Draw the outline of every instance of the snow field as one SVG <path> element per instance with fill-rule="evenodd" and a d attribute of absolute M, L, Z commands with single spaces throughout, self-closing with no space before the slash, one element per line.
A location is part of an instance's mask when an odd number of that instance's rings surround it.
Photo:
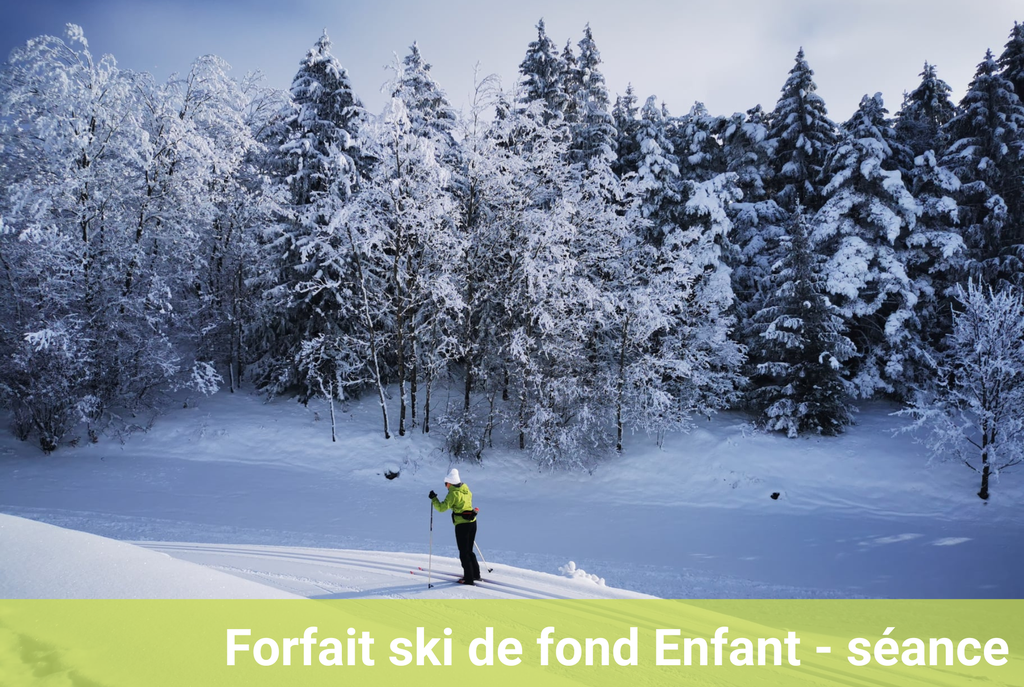
<path fill-rule="evenodd" d="M 499 442 L 480 464 L 457 463 L 481 510 L 478 542 L 489 565 L 572 575 L 593 595 L 602 589 L 592 578 L 604 579 L 608 587 L 673 598 L 822 597 L 1020 597 L 1024 590 L 1015 570 L 1022 556 L 1015 543 L 1024 533 L 1021 478 L 1009 471 L 995 484 L 988 504 L 977 500 L 974 473 L 954 463 L 928 463 L 924 450 L 908 435 L 891 435 L 901 421 L 890 416 L 891 407 L 866 406 L 847 435 L 838 438 L 793 440 L 753 431 L 740 415 L 724 414 L 702 423 L 688 435 L 668 436 L 662 449 L 646 436 L 628 435 L 623 456 L 597 464 L 592 473 L 541 471 L 515 449 Z M 339 414 L 339 442 L 332 443 L 323 407 L 222 392 L 197 406 L 177 408 L 156 419 L 150 432 L 65 449 L 48 456 L 6 434 L 0 440 L 0 511 L 146 546 L 303 596 L 402 594 L 413 562 L 422 565 L 430 544 L 428 490 L 437 489 L 451 464 L 440 449 L 441 438 L 418 432 L 384 441 L 373 401 L 352 404 Z M 398 580 L 374 582 L 344 569 L 344 556 L 370 556 L 373 551 L 402 555 Z M 446 572 L 458 571 L 450 520 L 434 514 L 433 562 L 448 558 Z M 9 576 L 15 563 L 5 559 L 0 568 Z M 399 477 L 388 481 L 383 472 L 398 467 Z"/>

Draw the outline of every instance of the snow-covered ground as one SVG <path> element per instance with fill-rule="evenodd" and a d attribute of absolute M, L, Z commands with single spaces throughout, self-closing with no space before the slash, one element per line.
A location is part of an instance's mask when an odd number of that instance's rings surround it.
<path fill-rule="evenodd" d="M 458 464 L 481 510 L 478 540 L 495 579 L 532 591 L 505 589 L 509 595 L 618 597 L 618 588 L 670 598 L 759 597 L 1023 597 L 1024 472 L 1008 473 L 994 483 L 989 503 L 977 499 L 977 475 L 959 464 L 927 464 L 925 451 L 907 435 L 891 435 L 901 423 L 886 405 L 867 406 L 846 436 L 792 440 L 752 431 L 741 415 L 726 414 L 700 424 L 688 435 L 669 436 L 662 450 L 642 434 L 630 437 L 623 457 L 598 464 L 591 474 L 540 471 L 517 451 L 497 445 L 480 464 Z M 355 404 L 339 418 L 339 442 L 331 443 L 329 417 L 323 406 L 224 393 L 159 417 L 148 432 L 64 448 L 49 456 L 5 433 L 0 434 L 0 512 L 146 546 L 129 549 L 132 556 L 156 552 L 266 586 L 271 592 L 320 597 L 419 596 L 427 583 L 408 572 L 427 561 L 430 509 L 426 492 L 440 489 L 449 464 L 436 436 L 381 437 L 378 409 L 371 403 Z M 100 576 L 101 561 L 116 558 L 106 541 L 97 549 L 42 538 L 33 555 L 7 555 L 33 537 L 7 517 L 0 528 L 0 595 L 18 595 L 2 582 L 58 564 L 68 551 L 85 552 L 85 576 Z M 448 514 L 434 514 L 433 567 L 451 573 L 459 568 Z M 121 593 L 79 588 L 69 567 L 67 577 L 52 575 L 45 596 L 134 595 L 130 585 Z M 501 591 L 441 586 L 431 593 L 491 596 Z M 155 595 L 190 595 L 187 583 L 178 592 L 160 587 Z M 384 478 L 388 470 L 401 472 L 395 480 Z"/>
<path fill-rule="evenodd" d="M 411 554 L 266 546 L 197 544 L 165 542 L 136 545 L 0 513 L 0 540 L 3 544 L 4 563 L 0 568 L 0 598 L 364 598 L 511 598 L 515 599 L 642 598 L 646 595 L 601 585 L 581 571 L 572 576 L 558 576 L 499 565 L 485 575 L 486 582 L 472 588 L 454 583 L 459 568 L 458 559 Z"/>

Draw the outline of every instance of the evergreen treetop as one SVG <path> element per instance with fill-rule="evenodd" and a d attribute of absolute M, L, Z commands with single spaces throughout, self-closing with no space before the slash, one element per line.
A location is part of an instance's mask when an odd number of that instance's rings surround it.
<path fill-rule="evenodd" d="M 565 84 L 567 69 L 564 60 L 560 57 L 553 41 L 547 36 L 543 19 L 536 25 L 538 33 L 537 39 L 529 44 L 526 55 L 519 68 L 523 81 L 524 88 L 522 102 L 526 104 L 539 100 L 544 102 L 547 110 L 546 118 L 563 115 L 566 107 Z"/>
<path fill-rule="evenodd" d="M 918 87 L 905 96 L 895 127 L 898 136 L 903 144 L 907 146 L 915 157 L 930 149 L 942 155 L 946 144 L 942 128 L 956 115 L 956 108 L 950 99 L 951 89 L 947 83 L 938 77 L 935 66 L 925 62 L 923 70 L 920 75 L 922 80 Z"/>
<path fill-rule="evenodd" d="M 1015 22 L 1003 52 L 998 59 L 998 63 L 1002 70 L 1003 76 L 1012 83 L 1018 97 L 1024 102 L 1024 24 Z"/>
<path fill-rule="evenodd" d="M 797 204 L 814 209 L 820 202 L 820 188 L 821 172 L 826 156 L 836 141 L 836 127 L 829 118 L 824 101 L 816 92 L 817 87 L 813 79 L 814 72 L 810 68 L 801 47 L 782 90 L 782 94 L 772 114 L 768 135 L 773 144 L 776 200 L 783 207 L 793 211 Z"/>

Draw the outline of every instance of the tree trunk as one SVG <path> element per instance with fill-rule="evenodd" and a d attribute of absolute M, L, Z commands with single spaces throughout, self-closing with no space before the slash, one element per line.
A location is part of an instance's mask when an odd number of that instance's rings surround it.
<path fill-rule="evenodd" d="M 407 391 L 406 384 L 405 353 L 402 332 L 404 326 L 400 318 L 398 325 L 398 335 L 397 339 L 398 353 L 397 367 L 400 399 L 400 411 L 399 428 L 398 432 L 399 436 L 405 436 L 406 432 L 407 402 L 406 393 Z"/>
<path fill-rule="evenodd" d="M 989 448 L 995 437 L 990 437 L 991 428 L 987 419 L 983 422 L 982 443 L 981 457 L 982 463 L 982 476 L 981 487 L 978 496 L 983 500 L 987 500 L 989 496 L 989 479 L 990 475 Z"/>
<path fill-rule="evenodd" d="M 391 196 L 396 219 L 395 224 L 394 255 L 391 279 L 395 309 L 397 368 L 400 402 L 399 436 L 405 436 L 407 411 L 406 384 L 405 318 L 407 314 L 405 300 L 406 296 L 402 293 L 403 285 L 399 277 L 399 266 L 404 258 L 408 267 L 402 217 L 403 211 L 402 197 L 405 192 L 401 186 L 396 190 L 391 190 Z M 404 179 L 403 164 L 398 143 L 396 140 L 393 146 L 396 166 L 396 178 Z"/>
<path fill-rule="evenodd" d="M 430 429 L 430 407 L 431 399 L 432 377 L 428 369 L 428 373 L 425 377 L 426 388 L 425 401 L 424 407 L 422 433 L 429 433 Z"/>
<path fill-rule="evenodd" d="M 413 359 L 410 374 L 411 413 L 411 428 L 415 428 L 416 424 L 417 398 L 418 384 L 417 386 L 418 368 L 418 360 L 416 352 L 416 340 L 414 334 L 411 338 L 412 344 L 412 351 Z"/>
<path fill-rule="evenodd" d="M 331 418 L 332 438 L 332 442 L 336 442 L 336 419 L 334 405 L 334 393 L 333 380 L 329 386 L 329 401 Z"/>
<path fill-rule="evenodd" d="M 397 371 L 399 387 L 400 403 L 399 436 L 405 436 L 406 430 L 407 405 L 406 388 L 407 379 L 406 375 L 405 308 L 402 287 L 398 278 L 400 257 L 403 250 L 401 225 L 400 222 L 396 240 L 396 253 L 393 266 L 392 283 L 395 292 L 396 332 Z"/>
<path fill-rule="evenodd" d="M 622 416 L 623 400 L 625 380 L 625 359 L 628 336 L 628 327 L 631 319 L 627 316 L 624 325 L 620 350 L 619 363 L 620 368 L 617 393 L 616 410 L 616 422 L 617 434 L 616 451 L 622 453 L 622 443 L 623 427 Z"/>
<path fill-rule="evenodd" d="M 361 263 L 350 227 L 346 227 L 350 245 L 352 250 L 363 301 L 363 315 L 369 336 L 369 344 L 374 373 L 383 419 L 383 428 L 385 439 L 390 439 L 389 424 L 386 401 L 377 348 L 376 333 L 372 318 L 366 285 Z"/>
<path fill-rule="evenodd" d="M 473 302 L 475 290 L 470 279 L 467 289 L 467 301 L 468 311 L 466 320 L 465 337 L 465 354 L 464 359 L 465 377 L 463 414 L 468 416 L 471 400 L 471 392 L 473 384 L 473 344 L 475 340 L 475 328 L 473 324 Z"/>
<path fill-rule="evenodd" d="M 492 391 L 489 395 L 489 409 L 488 418 L 484 432 L 483 443 L 489 448 L 493 448 L 492 437 L 492 429 L 493 429 L 495 413 L 494 412 L 496 392 Z"/>
<path fill-rule="evenodd" d="M 520 450 L 525 450 L 525 411 L 526 403 L 525 388 L 520 395 L 519 422 L 519 446 Z"/>

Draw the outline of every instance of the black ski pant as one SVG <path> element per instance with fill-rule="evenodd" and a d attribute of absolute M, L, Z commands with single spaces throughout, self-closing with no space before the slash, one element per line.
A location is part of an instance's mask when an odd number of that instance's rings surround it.
<path fill-rule="evenodd" d="M 475 521 L 455 525 L 455 533 L 460 559 L 463 568 L 464 580 L 472 581 L 481 579 L 478 561 L 473 550 L 477 528 L 477 523 Z"/>

